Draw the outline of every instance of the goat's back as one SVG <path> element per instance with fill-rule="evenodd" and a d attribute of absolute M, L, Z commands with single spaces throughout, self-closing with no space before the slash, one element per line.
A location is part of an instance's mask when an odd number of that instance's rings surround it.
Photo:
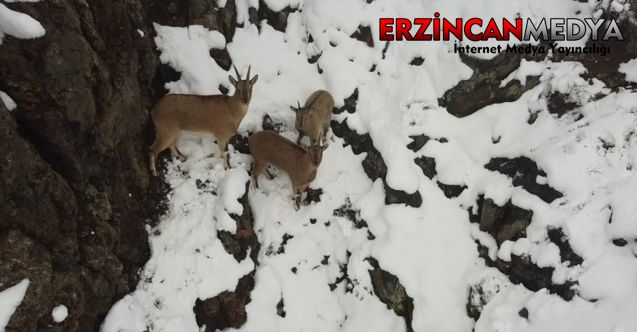
<path fill-rule="evenodd" d="M 226 122 L 232 122 L 231 115 L 228 109 L 233 106 L 229 96 L 218 95 L 169 94 L 163 97 L 154 105 L 152 112 L 152 117 L 156 127 L 161 128 L 169 128 L 179 129 L 183 131 L 202 132 L 210 132 L 219 133 L 225 129 L 232 129 L 233 126 Z"/>
<path fill-rule="evenodd" d="M 270 130 L 265 130 L 250 135 L 248 143 L 250 152 L 254 159 L 260 162 L 271 164 L 283 170 L 288 174 L 292 171 L 307 159 L 307 152 L 299 145 L 275 132 Z"/>

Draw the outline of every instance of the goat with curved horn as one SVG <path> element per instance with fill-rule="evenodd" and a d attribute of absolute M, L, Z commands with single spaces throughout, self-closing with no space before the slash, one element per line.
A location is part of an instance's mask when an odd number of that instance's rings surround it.
<path fill-rule="evenodd" d="M 299 208 L 302 200 L 302 196 L 308 186 L 315 178 L 317 173 L 317 170 L 322 160 L 323 151 L 328 147 L 324 145 L 313 145 L 309 147 L 304 147 L 297 144 L 274 131 L 266 130 L 255 133 L 249 137 L 248 142 L 250 152 L 253 158 L 252 178 L 254 186 L 258 188 L 258 177 L 270 164 L 283 171 L 289 176 L 295 196 L 295 208 Z"/>
<path fill-rule="evenodd" d="M 174 94 L 163 96 L 153 108 L 151 113 L 156 133 L 156 138 L 149 150 L 150 169 L 153 175 L 157 175 L 155 164 L 158 154 L 169 147 L 173 156 L 185 161 L 186 157 L 177 149 L 176 142 L 183 131 L 185 131 L 214 136 L 223 155 L 225 168 L 229 167 L 227 146 L 230 138 L 236 134 L 239 125 L 246 114 L 251 99 L 253 86 L 258 78 L 258 74 L 251 78 L 242 79 L 237 68 L 233 65 L 237 78 L 228 75 L 230 83 L 236 88 L 232 97 L 219 94 L 213 95 Z"/>
<path fill-rule="evenodd" d="M 334 100 L 330 93 L 324 90 L 319 90 L 312 93 L 302 108 L 297 100 L 299 106 L 296 112 L 296 119 L 295 128 L 299 131 L 299 136 L 297 142 L 300 144 L 303 135 L 309 136 L 311 145 L 317 145 L 326 139 L 325 137 L 330 127 L 331 117 L 334 105 Z"/>

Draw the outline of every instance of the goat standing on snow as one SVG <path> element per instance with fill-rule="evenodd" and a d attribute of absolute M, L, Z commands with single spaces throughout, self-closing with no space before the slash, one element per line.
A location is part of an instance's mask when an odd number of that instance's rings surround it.
<path fill-rule="evenodd" d="M 307 135 L 310 139 L 310 145 L 316 145 L 321 141 L 325 141 L 325 136 L 330 128 L 331 117 L 334 106 L 334 100 L 330 93 L 324 90 L 317 90 L 309 97 L 302 108 L 299 102 L 297 108 L 290 106 L 291 109 L 296 112 L 296 120 L 295 127 L 299 133 L 298 143 L 300 144 L 302 136 Z"/>
<path fill-rule="evenodd" d="M 176 142 L 183 131 L 205 134 L 211 134 L 217 139 L 217 143 L 223 155 L 225 168 L 229 167 L 227 146 L 230 138 L 236 134 L 240 123 L 248 111 L 248 107 L 252 94 L 252 88 L 258 78 L 257 74 L 251 79 L 249 66 L 246 79 L 242 79 L 235 66 L 236 79 L 229 75 L 229 81 L 235 86 L 235 92 L 233 96 L 214 95 L 170 94 L 161 98 L 152 110 L 152 117 L 156 132 L 156 138 L 149 151 L 151 172 L 155 176 L 157 175 L 155 163 L 158 154 L 167 148 L 170 148 L 172 157 L 185 161 L 186 157 L 176 148 Z"/>
<path fill-rule="evenodd" d="M 315 144 L 308 147 L 303 147 L 284 137 L 273 131 L 267 130 L 253 134 L 249 139 L 249 149 L 254 161 L 252 171 L 253 182 L 258 189 L 258 176 L 266 169 L 268 165 L 272 165 L 288 174 L 292 184 L 292 188 L 296 195 L 295 200 L 295 205 L 298 210 L 302 199 L 302 194 L 307 188 L 310 183 L 315 179 L 317 172 L 317 168 L 321 162 L 323 152 L 327 146 Z"/>

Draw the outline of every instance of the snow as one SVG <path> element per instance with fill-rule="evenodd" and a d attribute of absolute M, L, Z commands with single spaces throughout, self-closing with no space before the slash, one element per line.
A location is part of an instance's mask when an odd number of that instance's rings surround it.
<path fill-rule="evenodd" d="M 620 64 L 619 69 L 618 71 L 626 75 L 626 81 L 633 82 L 637 82 L 637 59 L 632 59 L 628 61 L 628 62 Z"/>
<path fill-rule="evenodd" d="M 57 305 L 59 306 L 54 307 L 51 314 L 54 321 L 54 322 L 59 323 L 63 322 L 68 316 L 68 309 L 66 306 L 62 305 Z"/>
<path fill-rule="evenodd" d="M 10 287 L 5 289 L 0 292 L 0 332 L 4 332 L 5 329 L 11 317 L 17 308 L 21 303 L 24 297 L 29 285 L 29 279 L 23 279 L 22 281 Z"/>
<path fill-rule="evenodd" d="M 224 170 L 217 145 L 211 139 L 184 135 L 177 144 L 189 160 L 168 162 L 165 178 L 170 187 L 169 208 L 157 226 L 148 229 L 152 256 L 144 268 L 137 289 L 112 306 L 101 331 L 199 331 L 193 311 L 194 303 L 234 289 L 239 278 L 255 270 L 255 285 L 246 308 L 248 320 L 242 327 L 224 331 L 405 331 L 405 321 L 376 298 L 369 274 L 368 256 L 376 259 L 381 267 L 397 277 L 414 303 L 413 331 L 630 331 L 637 323 L 637 264 L 635 260 L 637 173 L 637 92 L 629 90 L 610 91 L 600 80 L 586 78 L 586 68 L 578 62 L 554 62 L 551 57 L 539 62 L 523 60 L 519 68 L 500 83 L 504 86 L 515 79 L 524 85 L 530 76 L 539 77 L 539 84 L 512 102 L 490 105 L 463 119 L 452 116 L 437 101 L 450 88 L 473 73 L 452 51 L 452 42 L 390 43 L 383 58 L 384 43 L 377 41 L 378 17 L 419 17 L 438 10 L 445 17 L 576 17 L 594 16 L 594 4 L 565 0 L 476 1 L 458 0 L 441 3 L 415 1 L 377 0 L 370 4 L 362 1 L 264 1 L 272 8 L 302 8 L 289 14 L 287 30 L 281 33 L 263 22 L 260 30 L 248 22 L 248 8 L 258 6 L 258 0 L 237 1 L 237 21 L 242 24 L 228 45 L 220 33 L 198 26 L 179 28 L 155 25 L 161 60 L 183 74 L 179 81 L 165 84 L 172 93 L 219 94 L 219 84 L 230 88 L 227 73 L 209 55 L 210 48 L 225 48 L 243 75 L 249 66 L 261 78 L 255 86 L 249 111 L 238 129 L 243 136 L 261 129 L 264 114 L 284 125 L 280 134 L 295 140 L 294 113 L 288 108 L 320 88 L 331 92 L 338 108 L 358 88 L 357 112 L 333 115 L 360 134 L 369 134 L 388 167 L 387 182 L 390 187 L 423 196 L 422 206 L 386 205 L 383 180 L 370 181 L 361 164 L 365 154 L 357 155 L 333 134 L 311 188 L 323 190 L 320 201 L 295 210 L 288 176 L 273 168 L 274 180 L 263 175 L 258 189 L 250 185 L 247 192 L 260 247 L 256 266 L 249 258 L 239 261 L 226 252 L 217 236 L 219 231 L 237 232 L 232 216 L 244 212 L 239 202 L 250 180 L 251 157 L 230 149 L 230 170 Z M 553 268 L 553 283 L 578 282 L 574 299 L 568 302 L 545 290 L 531 291 L 510 281 L 479 258 L 475 240 L 487 247 L 489 258 L 510 261 L 512 255 L 528 257 L 536 266 Z M 534 212 L 524 238 L 500 244 L 469 221 L 468 207 L 475 207 L 480 194 L 500 205 L 511 203 Z M 493 157 L 532 158 L 546 174 L 536 180 L 564 194 L 550 204 L 512 183 L 512 178 L 483 168 Z M 561 261 L 560 248 L 548 239 L 548 228 L 561 228 L 575 253 L 583 258 L 583 264 L 573 267 Z M 470 287 L 481 283 L 488 300 L 479 319 L 474 322 L 465 312 Z M 548 111 L 548 98 L 558 92 L 579 106 L 571 113 L 559 118 Z M 412 160 L 423 155 L 435 159 L 437 175 L 429 180 Z M 368 227 L 356 227 L 353 222 L 333 211 L 345 205 L 358 212 Z M 373 47 L 349 37 L 361 25 L 370 25 L 374 40 Z M 468 186 L 459 197 L 447 199 L 436 182 Z M 412 134 L 435 137 L 416 153 L 406 148 Z M 630 80 L 636 64 L 633 59 L 619 68 Z M 344 281 L 329 289 L 346 266 L 350 283 Z M 417 55 L 426 60 L 418 67 L 408 64 Z M 277 315 L 277 305 L 282 299 L 286 317 Z M 612 242 L 624 238 L 629 244 L 619 248 Z M 310 65 L 307 58 L 320 54 L 318 61 Z M 529 319 L 518 314 L 525 307 Z"/>
<path fill-rule="evenodd" d="M 11 10 L 4 5 L 0 3 L 0 45 L 5 35 L 10 35 L 17 38 L 24 39 L 31 39 L 43 36 L 45 34 L 45 30 L 39 22 L 28 15 Z"/>
<path fill-rule="evenodd" d="M 6 92 L 0 91 L 0 101 L 3 102 L 7 110 L 11 111 L 17 108 L 17 105 L 14 100 L 5 93 Z"/>

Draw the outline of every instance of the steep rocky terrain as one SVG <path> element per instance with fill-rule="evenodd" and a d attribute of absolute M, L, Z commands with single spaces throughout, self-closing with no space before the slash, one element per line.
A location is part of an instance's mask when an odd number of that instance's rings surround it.
<path fill-rule="evenodd" d="M 159 63 L 152 39 L 151 4 L 140 1 L 77 1 L 54 0 L 34 3 L 6 3 L 9 8 L 30 15 L 41 23 L 47 32 L 44 37 L 24 41 L 6 36 L 0 46 L 0 89 L 10 95 L 19 107 L 11 114 L 1 104 L 0 121 L 0 167 L 2 175 L 0 184 L 0 288 L 5 288 L 27 277 L 31 283 L 24 300 L 8 323 L 7 331 L 95 331 L 114 301 L 135 287 L 139 269 L 149 257 L 145 225 L 157 218 L 155 208 L 159 197 L 151 194 L 145 154 L 148 137 L 148 109 L 155 93 L 152 84 Z M 53 324 L 51 309 L 60 304 L 67 305 L 70 315 L 62 324 Z"/>
<path fill-rule="evenodd" d="M 440 309 L 452 307 L 462 319 L 457 325 L 470 330 L 498 291 L 516 284 L 525 292 L 546 292 L 566 301 L 581 301 L 576 280 L 554 280 L 556 272 L 577 271 L 588 262 L 571 246 L 566 225 L 539 225 L 547 238 L 534 241 L 556 249 L 560 266 L 541 265 L 531 253 L 494 255 L 517 241 L 531 239 L 533 220 L 569 193 L 540 180 L 553 176 L 530 156 L 494 155 L 479 166 L 533 199 L 489 196 L 479 182 L 446 175 L 454 168 L 443 151 L 457 149 L 462 137 L 442 137 L 443 131 L 419 126 L 433 105 L 414 97 L 402 112 L 412 117 L 401 152 L 410 165 L 404 169 L 374 128 L 361 129 L 361 116 L 376 102 L 359 81 L 338 86 L 332 142 L 326 161 L 335 164 L 311 187 L 307 208 L 298 215 L 288 210 L 279 181 L 267 182 L 265 191 L 250 191 L 246 134 L 269 127 L 290 136 L 289 115 L 271 110 L 281 106 L 262 94 L 248 128 L 233 140 L 235 169 L 225 174 L 209 154 L 212 144 L 185 142 L 183 150 L 194 155 L 187 164 L 161 161 L 162 176 L 153 180 L 147 172 L 146 149 L 153 136 L 147 110 L 165 92 L 164 83 L 186 81 L 184 85 L 172 85 L 173 91 L 198 89 L 191 73 L 158 56 L 154 25 L 182 27 L 192 23 L 223 36 L 225 46 L 205 51 L 219 68 L 229 71 L 234 60 L 243 65 L 250 58 L 231 48 L 254 42 L 267 64 L 274 50 L 250 35 L 252 24 L 262 37 L 284 35 L 289 23 L 297 27 L 305 9 L 293 4 L 271 10 L 267 1 L 259 0 L 257 9 L 241 1 L 50 0 L 34 3 L 6 3 L 7 7 L 38 19 L 47 32 L 43 37 L 26 41 L 6 36 L 0 46 L 0 86 L 19 106 L 10 113 L 0 102 L 0 260 L 0 291 L 27 278 L 31 281 L 23 302 L 12 316 L 6 331 L 97 331 L 108 313 L 117 322 L 105 328 L 116 330 L 118 323 L 141 330 L 191 328 L 256 330 L 274 315 L 283 331 L 311 323 L 301 319 L 315 309 L 326 327 L 343 328 L 351 317 L 386 317 L 387 329 L 412 331 L 432 327 Z M 460 59 L 473 72 L 441 92 L 437 102 L 449 113 L 461 119 L 497 103 L 517 102 L 524 94 L 547 83 L 536 76 L 499 85 L 526 61 L 540 61 L 544 58 L 500 56 L 490 60 Z M 333 74 L 334 47 L 355 45 L 374 56 L 347 59 L 378 77 L 391 77 L 394 69 L 381 63 L 395 50 L 376 41 L 369 26 L 362 22 L 328 37 L 307 31 L 298 53 L 314 75 Z M 635 57 L 635 25 L 626 20 L 621 25 L 629 40 L 614 45 L 610 56 L 557 58 L 552 61 L 579 61 L 587 69 L 587 80 L 600 79 L 613 93 L 631 87 L 617 71 L 619 64 Z M 584 104 L 568 93 L 542 91 L 539 97 L 553 115 L 576 118 Z M 343 307 L 343 313 L 311 306 L 295 297 L 303 290 L 329 307 Z M 266 74 L 262 63 L 259 90 L 287 73 L 281 66 Z M 416 51 L 401 62 L 414 68 L 426 68 L 429 59 Z M 51 309 L 61 303 L 69 308 L 70 316 L 60 324 L 52 321 Z M 396 169 L 417 170 L 412 186 L 396 180 Z M 372 203 L 382 204 L 387 220 L 363 209 Z M 190 42 L 199 42 L 201 29 L 191 26 L 187 32 Z M 467 285 L 457 277 L 463 273 L 481 275 Z M 214 89 L 227 94 L 225 80 L 214 78 Z M 271 43 L 294 44 L 298 34 L 288 32 L 284 40 Z M 517 317 L 528 321 L 530 308 L 515 308 Z M 420 285 L 425 278 L 430 282 L 450 282 L 437 294 L 437 285 Z M 476 260 L 482 272 L 468 272 L 454 266 L 471 266 Z M 616 247 L 632 246 L 632 239 L 614 239 Z M 446 298 L 452 291 L 461 294 L 461 305 Z M 537 120 L 539 112 L 529 113 L 529 126 Z M 343 179 L 354 184 L 341 193 Z M 234 196 L 240 207 L 228 207 Z M 318 84 L 316 79 L 304 72 L 309 82 Z M 489 139 L 495 147 L 502 136 Z M 610 154 L 615 145 L 603 144 Z M 442 271 L 427 271 L 434 264 Z"/>

